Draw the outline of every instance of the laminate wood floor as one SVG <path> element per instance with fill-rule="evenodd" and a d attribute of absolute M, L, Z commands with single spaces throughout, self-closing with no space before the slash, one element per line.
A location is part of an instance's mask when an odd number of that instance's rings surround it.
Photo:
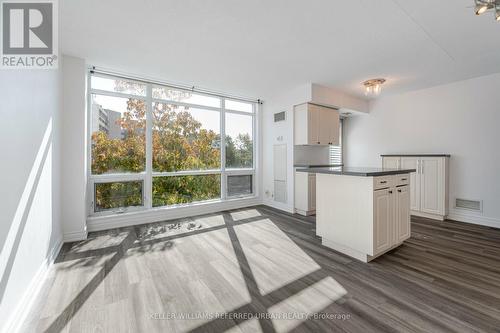
<path fill-rule="evenodd" d="M 439 222 L 412 217 L 412 237 L 401 246 L 366 265 L 322 246 L 315 234 L 314 218 L 305 218 L 280 212 L 263 205 L 249 208 L 172 221 L 92 233 L 88 240 L 64 245 L 38 301 L 23 328 L 27 332 L 329 332 L 500 332 L 500 230 L 450 221 Z"/>

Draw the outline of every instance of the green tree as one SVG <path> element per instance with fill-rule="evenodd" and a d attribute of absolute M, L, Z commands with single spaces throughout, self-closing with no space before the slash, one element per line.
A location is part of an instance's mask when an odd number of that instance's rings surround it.
<path fill-rule="evenodd" d="M 202 124 L 194 118 L 187 107 L 155 102 L 152 106 L 152 163 L 154 172 L 173 172 L 187 170 L 220 169 L 220 134 L 203 128 Z M 146 149 L 146 106 L 143 100 L 129 98 L 125 112 L 117 123 L 121 129 L 121 138 L 111 138 L 103 131 L 97 131 L 92 134 L 92 174 L 126 172 L 136 173 L 145 171 Z M 153 178 L 153 206 L 169 205 L 211 199 L 220 197 L 220 174 L 198 176 L 161 176 Z M 95 188 L 97 205 L 101 210 L 130 205 L 142 205 L 142 189 L 137 182 L 101 184 Z M 240 134 L 235 138 L 226 135 L 226 166 L 235 168 L 252 167 L 253 143 L 249 134 Z M 155 98 L 181 101 L 190 97 L 190 93 L 161 88 L 155 88 L 153 92 Z M 141 94 L 145 93 L 144 85 L 117 79 L 114 90 Z"/>

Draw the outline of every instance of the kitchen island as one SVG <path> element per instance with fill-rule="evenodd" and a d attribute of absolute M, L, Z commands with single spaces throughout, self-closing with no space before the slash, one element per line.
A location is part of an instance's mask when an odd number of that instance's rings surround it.
<path fill-rule="evenodd" d="M 410 237 L 410 205 L 409 176 L 411 172 L 416 172 L 416 169 L 353 168 L 349 167 L 315 167 L 310 168 L 298 168 L 296 172 L 316 173 L 316 234 L 322 238 L 322 244 L 335 250 L 362 261 L 367 262 L 398 246 L 405 240 Z"/>

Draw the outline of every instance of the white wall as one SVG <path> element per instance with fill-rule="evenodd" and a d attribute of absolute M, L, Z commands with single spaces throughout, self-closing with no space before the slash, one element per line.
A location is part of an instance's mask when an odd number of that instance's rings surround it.
<path fill-rule="evenodd" d="M 265 100 L 263 105 L 262 136 L 263 163 L 262 182 L 262 196 L 264 204 L 287 211 L 292 212 L 294 208 L 293 197 L 293 185 L 294 171 L 293 166 L 294 162 L 293 157 L 293 106 L 311 100 L 311 84 L 301 86 L 297 87 L 278 96 Z M 284 204 L 274 201 L 273 194 L 274 189 L 273 160 L 273 146 L 276 144 L 287 144 L 287 202 Z M 286 111 L 286 121 L 274 123 L 274 113 Z"/>
<path fill-rule="evenodd" d="M 333 106 L 361 114 L 367 112 L 369 102 L 344 93 L 332 88 L 310 83 L 286 91 L 279 95 L 266 99 L 263 106 L 263 180 L 262 193 L 263 203 L 285 211 L 294 212 L 294 164 L 327 164 L 329 160 L 329 147 L 308 147 L 300 146 L 294 147 L 294 130 L 293 107 L 298 104 L 309 102 Z M 287 200 L 286 205 L 273 200 L 273 148 L 274 144 L 287 144 Z M 274 123 L 274 113 L 286 111 L 286 121 Z"/>
<path fill-rule="evenodd" d="M 450 163 L 450 218 L 469 222 L 500 226 L 500 155 L 499 151 L 500 135 L 500 74 L 487 76 L 379 99 L 371 102 L 369 115 L 349 118 L 345 127 L 345 145 L 346 157 L 345 164 L 351 166 L 381 166 L 380 154 L 389 153 L 447 153 L 452 155 Z M 472 214 L 466 211 L 454 209 L 454 201 L 456 197 L 468 199 L 483 200 L 483 214 Z"/>
<path fill-rule="evenodd" d="M 310 99 L 316 103 L 334 106 L 338 108 L 342 111 L 351 111 L 363 113 L 369 113 L 369 103 L 367 100 L 359 98 L 335 89 L 330 87 L 323 86 L 318 84 L 311 84 L 312 95 L 312 99 Z"/>
<path fill-rule="evenodd" d="M 26 309 L 41 283 L 49 265 L 60 248 L 62 237 L 60 221 L 59 189 L 60 185 L 60 160 L 59 156 L 60 144 L 60 107 L 59 90 L 60 72 L 56 70 L 2 70 L 0 76 L 0 140 L 2 144 L 0 170 L 0 275 L 0 331 L 12 332 L 13 325 L 20 324 L 21 315 L 26 313 Z"/>
<path fill-rule="evenodd" d="M 87 163 L 87 145 L 86 141 L 87 135 L 86 88 L 87 68 L 83 59 L 63 55 L 62 60 L 63 97 L 62 128 L 62 167 L 61 174 L 62 184 L 61 188 L 62 200 L 61 204 L 62 208 L 61 217 L 63 224 L 64 242 L 86 239 L 87 234 L 86 220 L 87 218 L 86 201 Z"/>

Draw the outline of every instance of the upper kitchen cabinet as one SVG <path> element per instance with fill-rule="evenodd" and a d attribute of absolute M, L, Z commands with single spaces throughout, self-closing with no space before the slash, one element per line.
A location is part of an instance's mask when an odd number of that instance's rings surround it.
<path fill-rule="evenodd" d="M 294 107 L 294 135 L 295 145 L 339 145 L 339 128 L 340 122 L 338 110 L 331 108 L 311 103 L 304 103 Z"/>

